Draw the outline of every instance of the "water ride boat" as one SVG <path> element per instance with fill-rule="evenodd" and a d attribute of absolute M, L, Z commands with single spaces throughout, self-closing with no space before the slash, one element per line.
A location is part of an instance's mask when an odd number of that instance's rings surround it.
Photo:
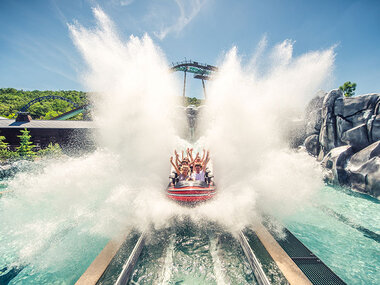
<path fill-rule="evenodd" d="M 172 200 L 185 204 L 192 205 L 212 199 L 216 194 L 216 186 L 213 181 L 213 176 L 207 171 L 205 181 L 178 181 L 177 173 L 169 177 L 171 180 L 167 188 L 167 197 Z"/>

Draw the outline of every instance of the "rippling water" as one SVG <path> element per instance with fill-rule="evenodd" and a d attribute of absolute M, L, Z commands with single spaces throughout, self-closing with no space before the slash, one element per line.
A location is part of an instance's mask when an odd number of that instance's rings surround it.
<path fill-rule="evenodd" d="M 219 229 L 210 223 L 196 224 L 189 221 L 186 221 L 163 233 L 154 235 L 147 246 L 143 251 L 140 260 L 137 265 L 130 284 L 256 284 L 255 278 L 239 244 L 231 235 Z"/>
<path fill-rule="evenodd" d="M 348 284 L 376 284 L 380 279 L 380 272 L 379 268 L 380 260 L 380 201 L 363 194 L 356 193 L 346 189 L 326 186 L 319 193 L 312 207 L 308 207 L 298 212 L 286 220 L 286 225 L 299 239 Z"/>

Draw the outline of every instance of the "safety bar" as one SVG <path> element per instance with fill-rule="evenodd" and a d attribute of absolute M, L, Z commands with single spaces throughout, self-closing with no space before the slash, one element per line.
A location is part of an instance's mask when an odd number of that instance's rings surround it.
<path fill-rule="evenodd" d="M 143 233 L 138 240 L 126 263 L 124 265 L 122 271 L 119 276 L 115 284 L 118 285 L 126 285 L 128 282 L 130 278 L 133 271 L 135 265 L 141 253 L 145 240 L 145 233 Z"/>

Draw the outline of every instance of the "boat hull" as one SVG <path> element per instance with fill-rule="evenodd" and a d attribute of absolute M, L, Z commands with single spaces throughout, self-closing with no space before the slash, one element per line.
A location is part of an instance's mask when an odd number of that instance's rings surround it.
<path fill-rule="evenodd" d="M 216 187 L 213 185 L 207 185 L 207 187 L 196 186 L 192 185 L 181 187 L 169 186 L 167 189 L 167 197 L 170 199 L 178 202 L 195 204 L 193 203 L 203 202 L 212 199 L 216 194 Z"/>

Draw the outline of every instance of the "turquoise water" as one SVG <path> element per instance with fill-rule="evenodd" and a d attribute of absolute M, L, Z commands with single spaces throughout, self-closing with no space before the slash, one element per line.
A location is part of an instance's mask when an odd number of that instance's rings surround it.
<path fill-rule="evenodd" d="M 91 229 L 97 216 L 79 215 L 74 219 L 65 218 L 61 208 L 55 208 L 54 203 L 59 203 L 51 196 L 59 193 L 37 193 L 33 196 L 26 196 L 19 193 L 8 193 L 0 198 L 0 284 L 34 284 L 74 284 L 110 239 Z M 380 205 L 379 200 L 344 189 L 326 186 L 319 191 L 313 202 L 286 219 L 285 224 L 300 240 L 349 284 L 375 284 L 380 278 L 379 268 L 380 260 L 380 226 L 379 219 Z M 238 280 L 240 275 L 248 274 L 241 280 L 248 281 L 249 269 L 239 258 L 238 249 L 230 246 L 224 247 L 211 235 L 195 237 L 193 233 L 175 234 L 176 238 L 168 237 L 166 247 L 158 257 L 171 264 L 172 274 L 166 279 L 173 283 L 183 280 L 202 280 L 208 284 L 218 284 L 218 275 L 214 272 L 227 272 L 230 279 Z M 0 181 L 1 191 L 7 190 L 7 184 L 12 179 Z M 237 264 L 236 268 L 227 266 L 223 260 L 232 260 Z M 103 202 L 105 197 L 97 197 L 92 203 L 96 206 Z M 190 268 L 192 264 L 200 264 L 201 270 Z M 134 283 L 145 274 L 135 275 Z M 143 271 L 146 265 L 137 270 Z M 233 259 L 236 252 L 237 260 Z M 218 264 L 213 263 L 219 258 Z M 165 276 L 165 270 L 160 272 Z"/>
<path fill-rule="evenodd" d="M 232 236 L 211 223 L 194 223 L 190 221 L 183 221 L 174 227 L 161 233 L 156 233 L 151 236 L 150 240 L 142 252 L 129 284 L 208 284 L 212 285 L 221 284 L 257 284 L 256 280 L 240 245 L 238 241 Z"/>
<path fill-rule="evenodd" d="M 48 188 L 41 184 L 41 188 L 37 187 L 33 189 L 20 187 L 13 191 L 0 195 L 0 284 L 74 284 L 89 265 L 110 239 L 92 231 L 93 219 L 85 212 L 73 216 L 70 201 L 72 201 L 76 191 L 64 193 L 59 189 Z M 30 181 L 44 170 L 45 165 L 35 163 L 26 170 L 19 171 L 15 168 L 15 173 L 18 172 L 18 183 L 22 185 L 23 178 Z M 0 181 L 0 191 L 10 191 L 14 173 L 9 177 Z M 57 182 L 64 186 L 66 182 L 62 180 Z M 103 201 L 102 197 L 98 197 L 101 203 Z M 50 191 L 41 191 L 46 189 Z"/>
<path fill-rule="evenodd" d="M 306 208 L 287 218 L 285 223 L 289 230 L 293 232 L 296 236 L 340 277 L 349 284 L 377 284 L 380 279 L 380 201 L 365 195 L 353 192 L 344 188 L 325 186 L 315 198 L 313 205 Z"/>

